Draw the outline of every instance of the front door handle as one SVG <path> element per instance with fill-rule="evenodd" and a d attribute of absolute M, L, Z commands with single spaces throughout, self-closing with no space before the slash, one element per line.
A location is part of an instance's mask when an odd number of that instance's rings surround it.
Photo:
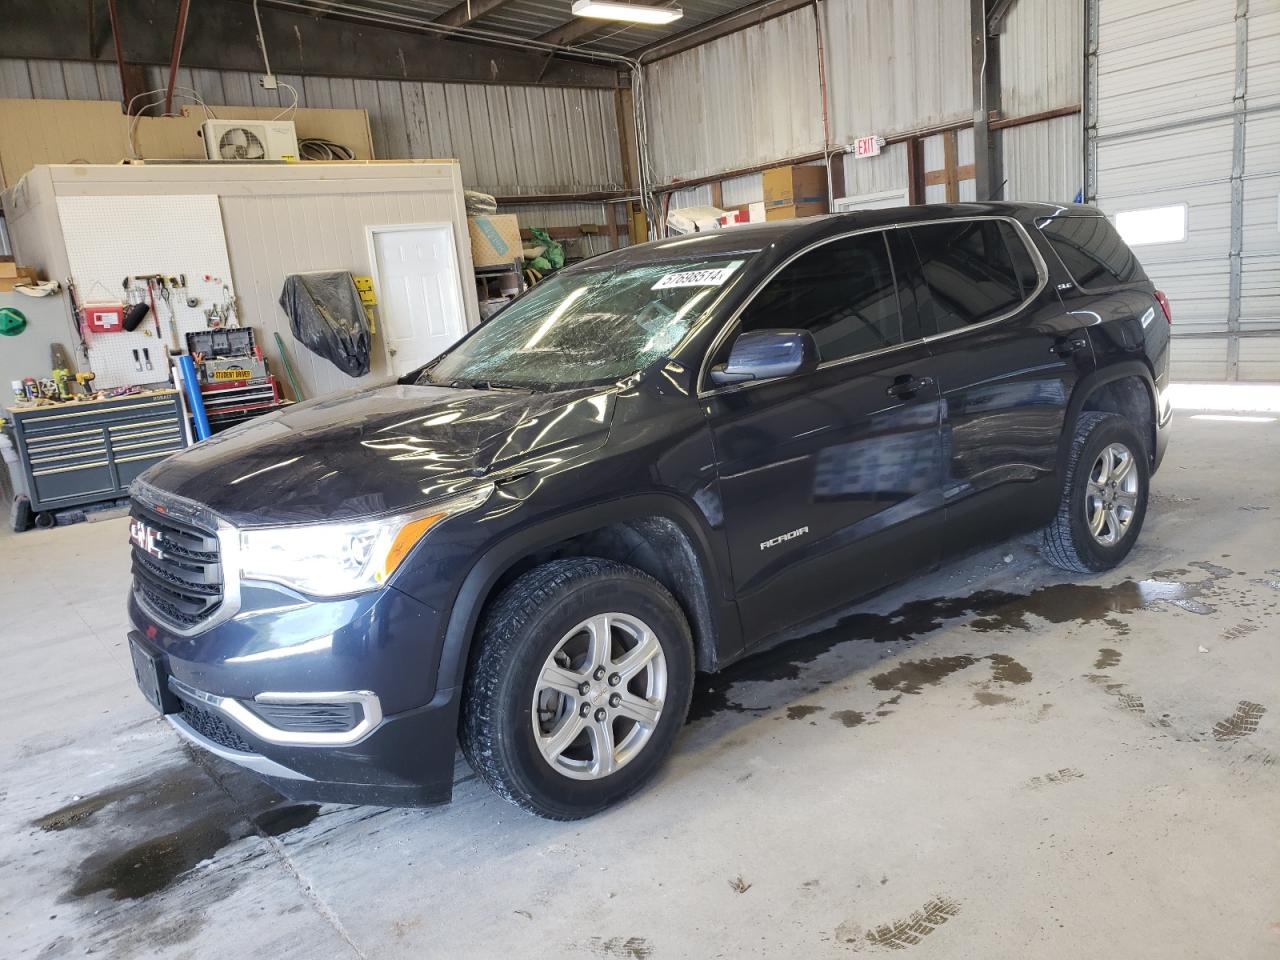
<path fill-rule="evenodd" d="M 1088 340 L 1081 338 L 1073 338 L 1056 343 L 1050 351 L 1064 357 L 1088 348 L 1089 344 Z"/>
<path fill-rule="evenodd" d="M 900 398 L 910 398 L 920 391 L 932 386 L 934 382 L 931 377 L 925 377 L 917 378 L 906 375 L 897 378 L 894 383 L 885 390 L 889 396 Z"/>

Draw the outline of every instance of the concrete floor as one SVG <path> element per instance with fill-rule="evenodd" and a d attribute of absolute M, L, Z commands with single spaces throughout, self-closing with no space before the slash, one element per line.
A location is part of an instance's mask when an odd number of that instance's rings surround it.
<path fill-rule="evenodd" d="M 5 956 L 372 958 L 577 956 L 606 958 L 835 957 L 907 947 L 915 957 L 1277 957 L 1280 943 L 1280 422 L 1194 419 L 1181 412 L 1140 545 L 1120 571 L 1074 585 L 1036 559 L 1030 540 L 985 552 L 882 596 L 842 623 L 702 686 L 675 757 L 655 784 L 628 804 L 588 822 L 552 825 L 499 802 L 461 765 L 455 803 L 428 811 L 288 805 L 247 776 L 187 751 L 134 690 L 124 640 L 127 566 L 123 520 L 0 537 L 0 673 L 10 690 L 0 703 L 0 949 Z"/>

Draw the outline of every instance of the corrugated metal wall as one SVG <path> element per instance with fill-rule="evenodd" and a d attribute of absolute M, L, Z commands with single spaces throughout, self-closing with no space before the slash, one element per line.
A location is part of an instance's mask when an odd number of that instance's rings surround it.
<path fill-rule="evenodd" d="M 1040 200 L 1054 202 L 1071 202 L 1083 188 L 1083 155 L 1081 117 L 1073 114 L 1001 131 L 1005 182 L 1002 198 L 1014 200 Z"/>
<path fill-rule="evenodd" d="M 1080 104 L 1083 96 L 1084 47 L 1084 0 L 1018 0 L 1007 15 L 1000 38 L 1001 97 L 1003 113 L 1010 117 L 1025 116 Z M 1072 201 L 1083 188 L 1083 129 L 1081 116 L 1075 114 L 1002 131 L 1004 176 L 1007 181 L 1002 196 L 1008 199 Z"/>
<path fill-rule="evenodd" d="M 897 134 L 972 117 L 968 0 L 828 0 L 822 5 L 828 53 L 826 61 L 832 142 L 838 144 L 850 143 L 859 136 Z"/>
<path fill-rule="evenodd" d="M 1084 13 L 1083 0 L 1016 0 L 1006 17 L 1000 37 L 1001 97 L 1005 115 L 1022 116 L 1081 103 L 1084 50 L 1083 29 Z"/>
<path fill-rule="evenodd" d="M 682 177 L 700 177 L 821 151 L 823 144 L 821 89 L 817 61 L 818 27 L 813 8 L 803 8 L 654 63 L 646 69 L 649 134 L 654 176 L 659 183 Z M 962 119 L 972 114 L 967 0 L 826 0 L 817 7 L 824 37 L 831 142 L 847 143 L 865 134 L 893 135 Z M 896 165 L 886 177 L 895 181 L 901 176 Z M 872 165 L 887 168 L 887 160 Z"/>
<path fill-rule="evenodd" d="M 844 155 L 843 160 L 845 171 L 845 195 L 854 197 L 909 189 L 907 145 L 900 143 L 884 147 L 879 156 L 859 159 L 849 154 Z"/>
<path fill-rule="evenodd" d="M 563 193 L 622 188 L 623 179 L 614 91 L 597 89 L 380 81 L 280 75 L 279 79 L 297 88 L 301 107 L 363 108 L 368 112 L 375 152 L 380 159 L 455 158 L 460 161 L 465 185 L 501 195 Z M 113 65 L 80 62 L 0 59 L 0 98 L 119 99 L 119 77 Z M 209 104 L 269 106 L 292 103 L 286 91 L 263 91 L 248 72 L 182 69 L 177 84 L 194 89 Z M 157 88 L 165 82 L 166 70 L 149 67 L 148 80 Z"/>
<path fill-rule="evenodd" d="M 1155 0 L 1089 0 L 1097 4 L 1098 52 L 1096 99 L 1097 130 L 1092 140 L 1098 205 L 1108 213 L 1186 204 L 1186 239 L 1141 245 L 1135 249 L 1151 276 L 1173 301 L 1176 343 L 1173 359 L 1175 376 L 1191 379 L 1280 380 L 1280 227 L 1277 222 L 1277 197 L 1280 193 L 1280 19 L 1280 0 L 1251 0 L 1237 4 L 1214 0 L 1185 0 L 1172 4 Z"/>
<path fill-rule="evenodd" d="M 657 183 L 709 175 L 821 150 L 823 143 L 815 19 L 812 8 L 804 8 L 654 63 L 645 69 L 650 158 Z"/>
<path fill-rule="evenodd" d="M 803 9 L 652 64 L 647 70 L 650 140 L 657 182 L 703 176 L 819 151 L 822 137 L 813 10 Z M 823 0 L 818 6 L 824 38 L 831 144 L 846 144 L 863 135 L 893 136 L 968 119 L 973 114 L 968 0 Z M 1007 17 L 1001 37 L 1002 105 L 1005 116 L 1023 116 L 1080 104 L 1082 93 L 1084 0 L 1018 0 Z M 1004 132 L 1005 198 L 1071 200 L 1081 188 L 1083 173 L 1080 117 L 1061 117 Z M 870 160 L 844 156 L 846 195 L 854 196 L 907 188 L 906 149 L 896 144 Z M 759 198 L 758 175 L 745 186 L 724 184 L 726 206 Z M 672 198 L 672 207 L 694 204 L 701 194 L 685 189 Z"/>

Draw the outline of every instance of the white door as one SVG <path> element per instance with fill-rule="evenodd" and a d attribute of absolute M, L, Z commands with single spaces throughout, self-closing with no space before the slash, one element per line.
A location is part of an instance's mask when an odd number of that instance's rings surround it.
<path fill-rule="evenodd" d="M 460 277 L 454 246 L 452 225 L 447 223 L 371 229 L 382 336 L 387 345 L 391 370 L 398 377 L 434 358 L 459 339 L 466 331 L 465 315 L 460 293 Z"/>

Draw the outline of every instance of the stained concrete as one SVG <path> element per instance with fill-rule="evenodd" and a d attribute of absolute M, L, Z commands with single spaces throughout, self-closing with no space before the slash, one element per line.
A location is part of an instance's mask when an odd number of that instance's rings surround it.
<path fill-rule="evenodd" d="M 985 551 L 882 596 L 785 649 L 700 682 L 692 719 L 659 780 L 629 803 L 585 823 L 549 824 L 507 807 L 459 765 L 455 803 L 428 811 L 289 804 L 247 775 L 186 749 L 134 691 L 125 643 L 126 533 L 122 520 L 0 537 L 0 678 L 0 953 L 7 957 L 335 958 L 584 956 L 597 958 L 838 957 L 907 948 L 913 957 L 1275 957 L 1280 950 L 1280 481 L 1280 423 L 1191 419 L 1181 413 L 1139 548 L 1121 569 L 1097 578 L 1068 578 L 1037 560 L 1030 540 Z"/>

